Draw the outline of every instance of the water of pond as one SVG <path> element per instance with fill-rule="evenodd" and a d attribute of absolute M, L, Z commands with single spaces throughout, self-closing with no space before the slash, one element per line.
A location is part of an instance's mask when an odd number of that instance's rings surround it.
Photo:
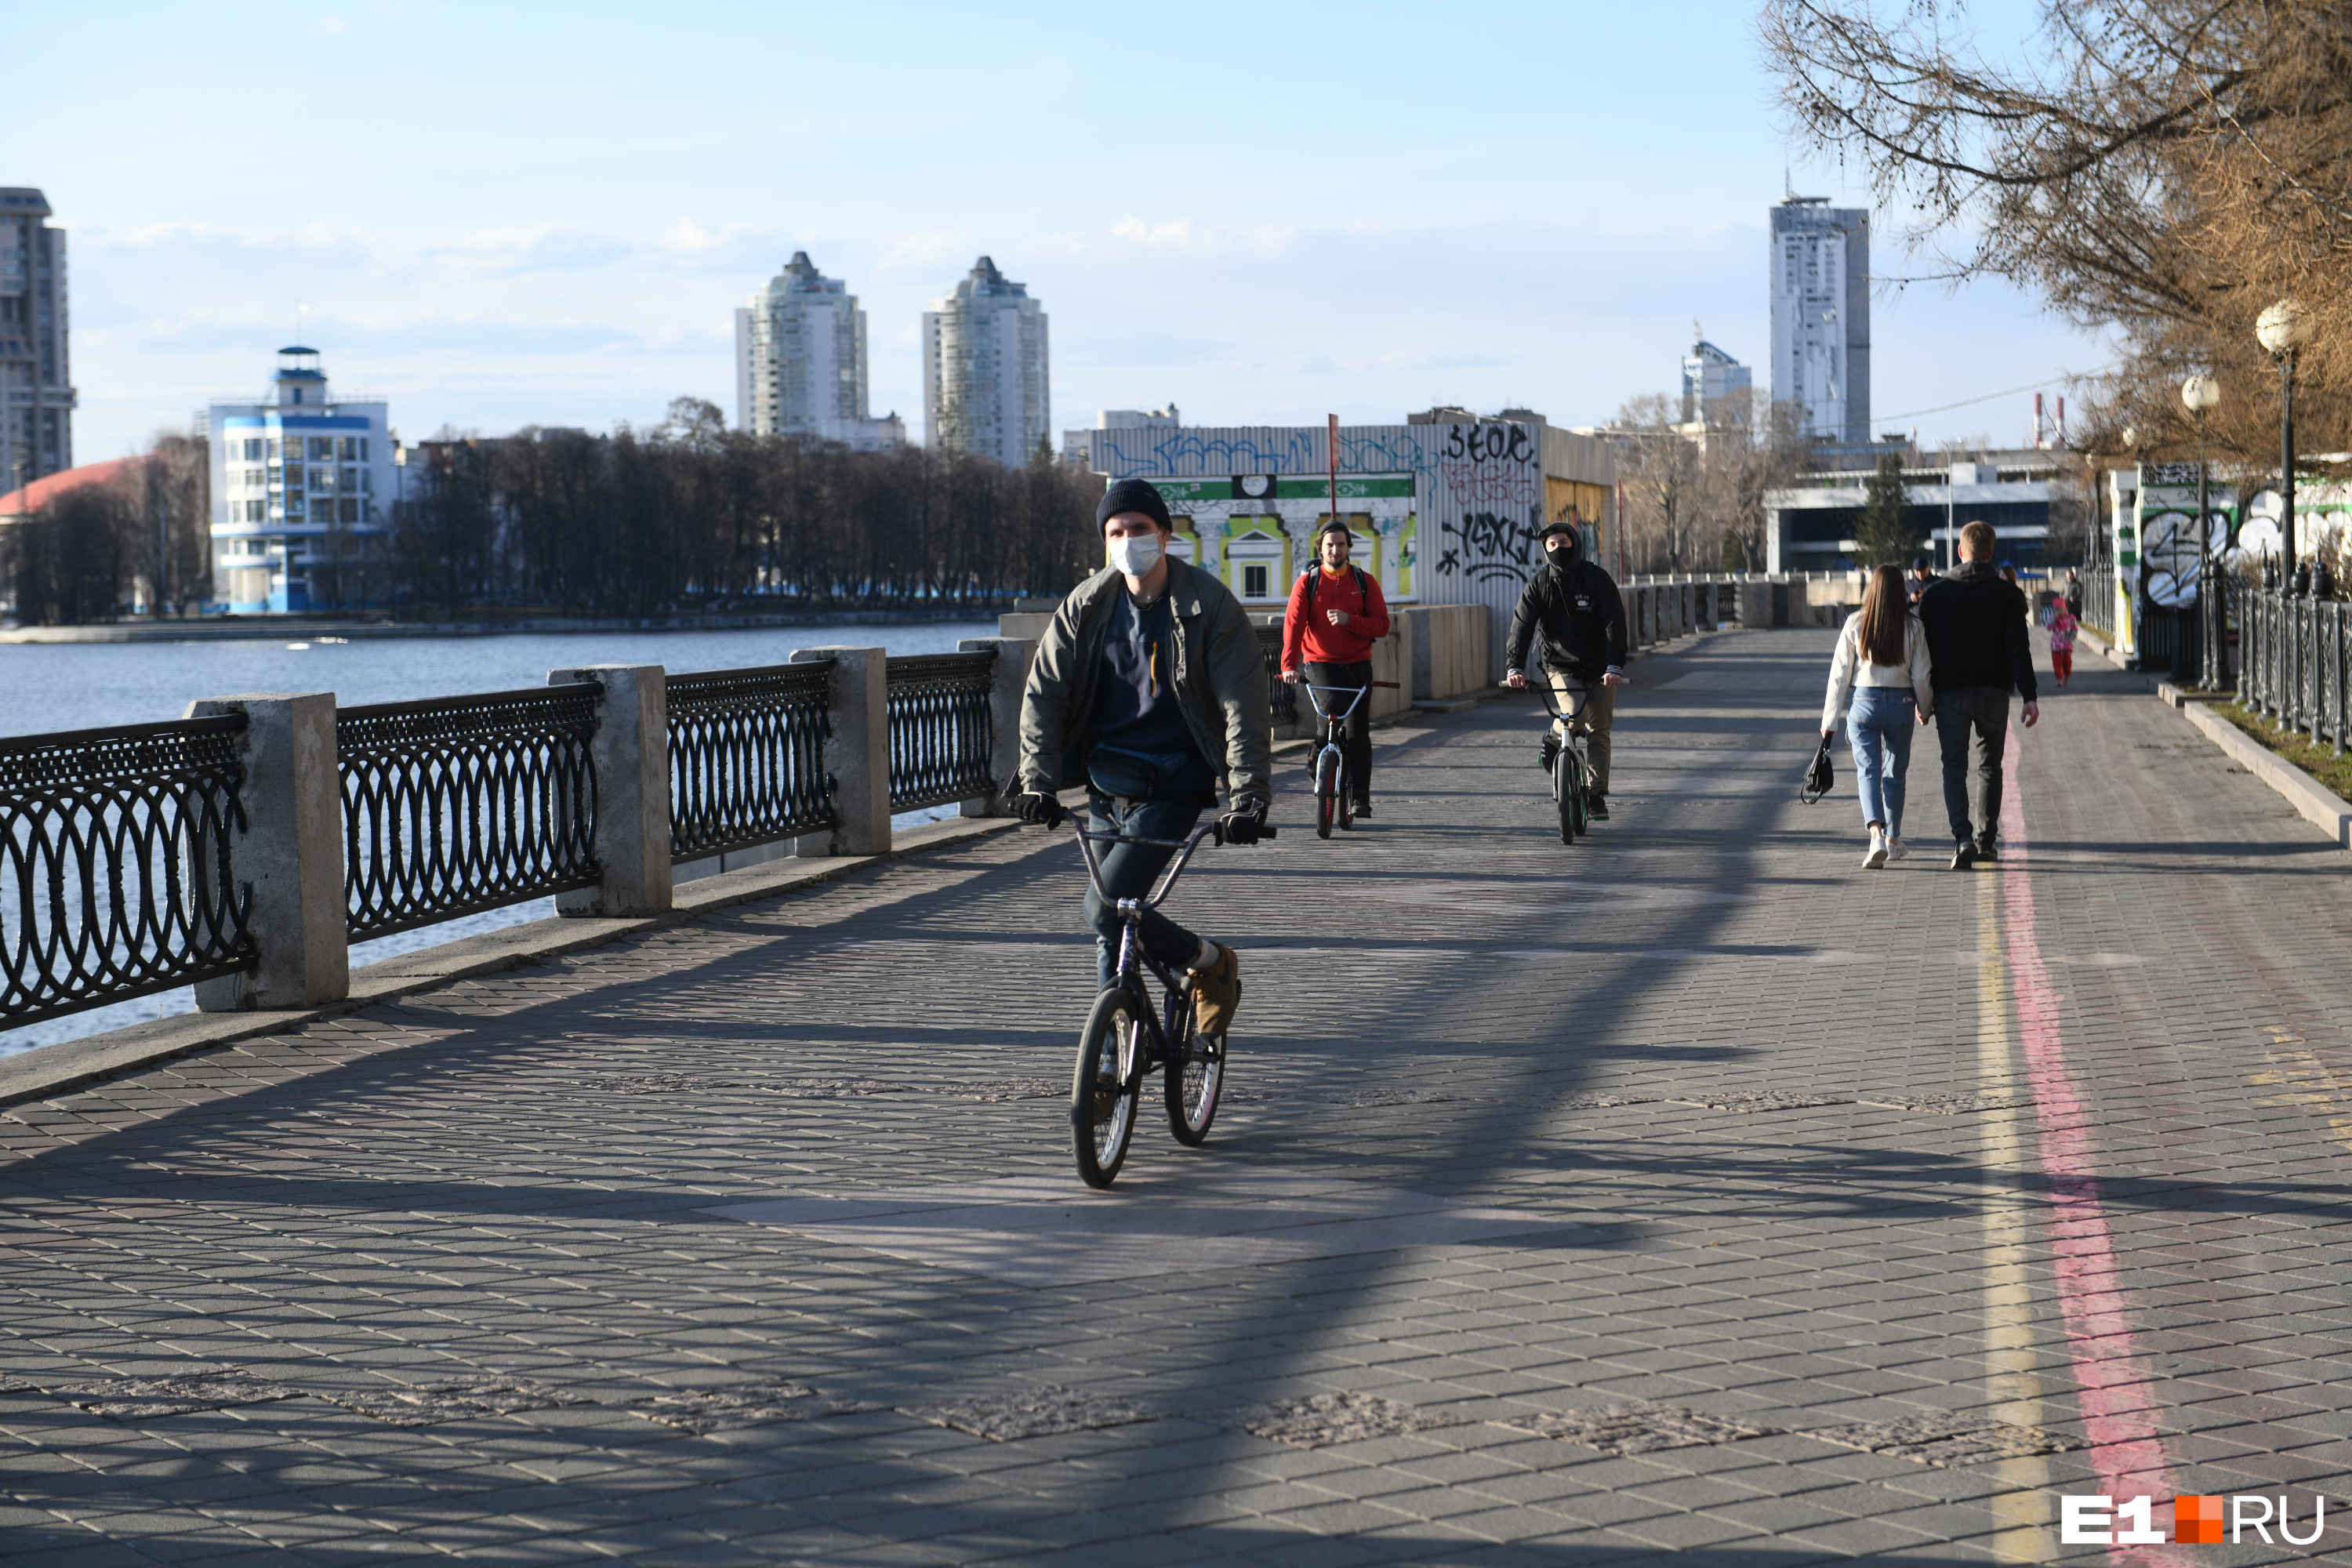
<path fill-rule="evenodd" d="M 597 664 L 659 664 L 674 673 L 787 663 L 793 649 L 825 645 L 879 647 L 899 655 L 954 651 L 960 639 L 996 635 L 993 622 L 954 623 L 879 623 L 698 631 L 595 632 L 355 639 L 342 643 L 276 639 L 104 644 L 0 645 L 0 737 L 129 724 L 181 717 L 192 700 L 251 692 L 331 691 L 345 706 L 542 686 L 551 668 Z M 184 988 L 0 1032 L 0 1057 L 191 1010 L 193 992 Z M 354 966 L 553 914 L 548 898 L 362 943 L 351 951 Z M 940 814 L 908 813 L 901 824 Z"/>

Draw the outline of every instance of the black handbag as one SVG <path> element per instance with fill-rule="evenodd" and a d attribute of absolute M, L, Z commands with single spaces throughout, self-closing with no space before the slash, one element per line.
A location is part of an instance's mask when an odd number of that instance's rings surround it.
<path fill-rule="evenodd" d="M 1831 793 L 1834 786 L 1834 774 L 1831 753 L 1833 736 L 1824 735 L 1805 773 L 1799 795 L 1801 803 L 1811 805 Z"/>

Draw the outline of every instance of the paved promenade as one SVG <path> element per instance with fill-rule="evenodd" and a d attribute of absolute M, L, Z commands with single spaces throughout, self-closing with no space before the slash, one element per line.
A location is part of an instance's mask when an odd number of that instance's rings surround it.
<path fill-rule="evenodd" d="M 2352 889 L 2346 858 L 2127 677 L 2093 661 L 2017 744 L 2002 863 L 1948 872 L 1932 734 L 1915 757 L 1910 834 L 1927 854 L 1866 874 L 1846 759 L 1832 800 L 1797 805 L 1831 634 L 1728 633 L 1643 662 L 1621 707 L 1614 821 L 1570 849 L 1549 829 L 1531 706 L 1495 704 L 1381 732 L 1377 819 L 1348 841 L 1317 842 L 1292 765 L 1275 846 L 1205 853 L 1177 904 L 1246 954 L 1232 1098 L 1206 1150 L 1181 1151 L 1153 1115 L 1117 1191 L 1089 1194 L 1071 1172 L 1063 1095 L 1091 979 L 1070 842 L 1026 829 L 874 869 L 832 886 L 0 1111 L 0 1561 L 32 1564 L 478 1563 L 1290 1564 L 2100 1561 L 2109 1550 L 2058 1542 L 2062 1494 L 2148 1495 L 2166 1534 L 2175 1494 L 2284 1493 L 2297 1536 L 2329 1499 L 2323 1542 L 2116 1548 L 2118 1562 L 2352 1561 Z"/>

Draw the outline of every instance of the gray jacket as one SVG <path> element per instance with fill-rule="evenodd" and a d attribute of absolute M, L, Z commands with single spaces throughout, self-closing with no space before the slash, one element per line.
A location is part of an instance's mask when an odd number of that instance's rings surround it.
<path fill-rule="evenodd" d="M 1215 771 L 1231 809 L 1263 809 L 1271 802 L 1271 724 L 1264 657 L 1255 629 L 1229 589 L 1213 575 L 1171 557 L 1167 589 L 1174 612 L 1174 682 L 1181 711 L 1195 744 Z M 1092 742 L 1087 727 L 1102 670 L 1103 647 L 1123 583 L 1117 570 L 1107 567 L 1072 590 L 1055 615 L 1030 670 L 1023 701 L 1018 789 L 1050 793 L 1085 784 Z"/>

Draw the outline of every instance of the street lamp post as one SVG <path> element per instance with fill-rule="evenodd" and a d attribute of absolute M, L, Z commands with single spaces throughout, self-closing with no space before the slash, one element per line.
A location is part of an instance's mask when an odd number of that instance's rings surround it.
<path fill-rule="evenodd" d="M 2292 594 L 2297 561 L 2294 512 L 2294 462 L 2292 399 L 2296 349 L 2307 332 L 2305 319 L 2293 300 L 2280 300 L 2262 311 L 2254 327 L 2259 342 L 2279 363 L 2281 374 L 2281 527 L 2283 588 Z"/>
<path fill-rule="evenodd" d="M 2210 374 L 2194 374 L 2184 381 L 2179 396 L 2195 418 L 2199 432 L 2197 525 L 2200 545 L 2196 614 L 2200 645 L 2198 675 L 2200 689 L 2218 690 L 2227 679 L 2221 669 L 2221 647 L 2226 626 L 2226 598 L 2213 591 L 2215 561 L 2210 547 L 2210 511 L 2205 424 L 2207 413 L 2220 403 L 2219 384 Z"/>

